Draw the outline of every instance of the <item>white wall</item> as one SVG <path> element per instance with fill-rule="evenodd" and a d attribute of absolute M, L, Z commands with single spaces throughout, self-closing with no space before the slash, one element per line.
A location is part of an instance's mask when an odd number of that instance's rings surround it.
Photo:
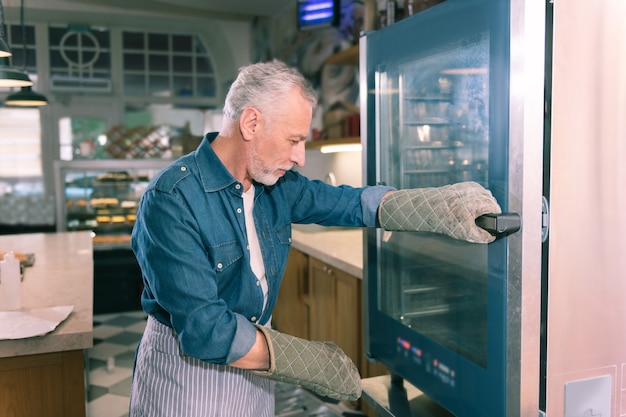
<path fill-rule="evenodd" d="M 624 298 L 626 294 L 626 29 L 624 22 L 626 3 L 622 0 L 608 0 L 597 2 L 582 0 L 555 1 L 554 10 L 554 77 L 553 81 L 551 207 L 549 269 L 547 416 L 564 416 L 564 387 L 567 382 L 605 375 L 611 376 L 611 413 L 594 408 L 593 415 L 626 416 L 626 305 Z"/>
<path fill-rule="evenodd" d="M 320 179 L 329 182 L 326 177 L 330 172 L 334 175 L 337 185 L 345 184 L 357 187 L 362 186 L 362 170 L 361 151 L 355 151 L 330 154 L 323 154 L 318 150 L 307 150 L 305 166 L 297 169 L 302 174 L 312 179 Z"/>

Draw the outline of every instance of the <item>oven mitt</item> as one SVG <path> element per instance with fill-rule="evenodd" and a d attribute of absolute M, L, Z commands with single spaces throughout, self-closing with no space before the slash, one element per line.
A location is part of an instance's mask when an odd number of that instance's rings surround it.
<path fill-rule="evenodd" d="M 501 209 L 489 190 L 474 182 L 462 182 L 440 187 L 409 189 L 395 191 L 382 202 L 379 209 L 379 222 L 384 229 L 391 231 L 420 231 L 444 234 L 456 239 L 476 243 L 488 243 L 494 241 L 496 237 L 475 224 L 475 218 L 485 214 L 501 214 Z"/>
<path fill-rule="evenodd" d="M 352 361 L 338 346 L 330 342 L 309 341 L 281 333 L 263 326 L 255 325 L 264 335 L 268 344 L 270 359 L 270 367 L 268 371 L 251 371 L 257 375 L 278 381 L 299 385 L 320 395 L 338 400 L 357 400 L 361 395 L 361 380 L 358 370 Z"/>

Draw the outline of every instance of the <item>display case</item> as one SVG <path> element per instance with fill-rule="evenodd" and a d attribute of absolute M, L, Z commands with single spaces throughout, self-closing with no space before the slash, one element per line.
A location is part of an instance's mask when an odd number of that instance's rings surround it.
<path fill-rule="evenodd" d="M 94 234 L 94 249 L 128 247 L 139 201 L 150 180 L 172 160 L 155 159 L 153 160 L 100 160 L 78 161 L 55 161 L 55 170 L 56 223 L 58 231 L 92 230 Z"/>

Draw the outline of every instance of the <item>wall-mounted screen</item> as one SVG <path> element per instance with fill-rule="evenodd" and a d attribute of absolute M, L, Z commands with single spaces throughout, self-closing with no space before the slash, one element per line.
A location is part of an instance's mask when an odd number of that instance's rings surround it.
<path fill-rule="evenodd" d="M 307 30 L 331 26 L 338 26 L 340 21 L 340 0 L 298 0 L 297 9 L 297 25 L 300 30 Z"/>

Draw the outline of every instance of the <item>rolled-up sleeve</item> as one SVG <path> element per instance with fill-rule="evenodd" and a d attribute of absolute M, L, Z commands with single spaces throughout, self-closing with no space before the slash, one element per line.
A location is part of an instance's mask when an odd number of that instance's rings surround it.
<path fill-rule="evenodd" d="M 282 185 L 285 190 L 285 204 L 292 206 L 292 222 L 297 223 L 315 223 L 326 226 L 378 227 L 377 217 L 378 207 L 384 194 L 396 188 L 382 185 L 359 187 L 353 187 L 348 185 L 332 186 L 319 180 L 310 180 L 298 174 L 290 171 L 285 175 Z"/>
<path fill-rule="evenodd" d="M 379 226 L 377 212 L 381 201 L 384 194 L 395 189 L 394 187 L 386 186 L 371 186 L 364 189 L 361 195 L 361 203 L 363 214 L 363 223 L 368 227 L 374 227 Z"/>

